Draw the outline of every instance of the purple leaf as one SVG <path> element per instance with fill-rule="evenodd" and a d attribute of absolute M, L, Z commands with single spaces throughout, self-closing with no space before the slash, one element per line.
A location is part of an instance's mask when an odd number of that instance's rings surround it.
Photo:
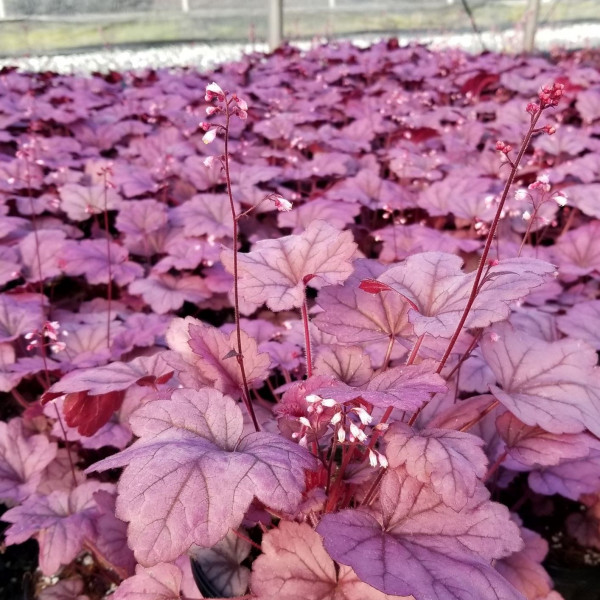
<path fill-rule="evenodd" d="M 84 587 L 84 582 L 78 578 L 76 579 L 62 579 L 55 584 L 44 588 L 39 594 L 39 600 L 89 600 L 88 596 L 82 594 Z"/>
<path fill-rule="evenodd" d="M 106 210 L 113 210 L 119 208 L 121 201 L 119 194 L 113 189 L 102 184 L 97 184 L 89 186 L 85 186 L 74 183 L 68 183 L 58 188 L 61 202 L 60 207 L 67 214 L 68 218 L 74 221 L 83 221 L 89 219 L 92 215 L 102 213 Z"/>
<path fill-rule="evenodd" d="M 19 249 L 21 256 L 22 267 L 21 271 L 28 281 L 37 282 L 62 275 L 59 256 L 64 246 L 66 234 L 60 230 L 46 229 L 36 232 L 32 232 L 26 235 L 19 243 Z"/>
<path fill-rule="evenodd" d="M 332 200 L 324 198 L 317 198 L 297 207 L 290 211 L 286 212 L 280 212 L 278 216 L 278 225 L 282 228 L 287 227 L 292 228 L 294 234 L 298 234 L 305 230 L 312 222 L 319 219 L 325 221 L 330 225 L 342 231 L 348 225 L 354 222 L 354 218 L 360 213 L 360 206 L 357 204 L 351 204 L 337 200 Z"/>
<path fill-rule="evenodd" d="M 57 572 L 61 565 L 67 564 L 73 560 L 81 550 L 86 539 L 92 539 L 94 535 L 94 522 L 98 511 L 92 495 L 99 490 L 113 490 L 113 484 L 105 484 L 95 481 L 86 481 L 71 491 L 55 491 L 46 496 L 32 495 L 21 505 L 11 509 L 4 514 L 2 519 L 12 524 L 6 532 L 6 541 L 8 545 L 22 543 L 36 534 L 40 549 L 40 568 L 44 574 L 50 576 Z"/>
<path fill-rule="evenodd" d="M 522 596 L 490 566 L 489 561 L 520 550 L 522 545 L 516 525 L 510 521 L 508 510 L 503 506 L 490 502 L 486 491 L 482 486 L 459 513 L 446 505 L 432 489 L 412 478 L 401 470 L 388 470 L 381 484 L 381 510 L 349 509 L 336 514 L 325 514 L 316 530 L 324 537 L 324 546 L 333 559 L 354 569 L 360 579 L 387 594 L 411 595 L 417 600 L 429 600 L 433 598 L 451 598 L 455 600 L 523 600 Z"/>
<path fill-rule="evenodd" d="M 239 283 L 241 296 L 247 302 L 258 305 L 265 303 L 272 311 L 281 311 L 300 307 L 304 300 L 304 278 L 310 275 L 314 276 L 309 285 L 319 290 L 322 286 L 342 283 L 352 272 L 351 261 L 357 249 L 350 232 L 340 232 L 323 221 L 314 221 L 302 234 L 282 237 L 274 240 L 265 239 L 256 243 L 253 250 L 246 254 L 239 254 Z M 233 255 L 231 250 L 224 250 L 221 256 L 223 263 L 230 273 L 233 268 Z"/>
<path fill-rule="evenodd" d="M 314 360 L 314 373 L 317 375 L 331 376 L 345 384 L 354 387 L 365 385 L 373 376 L 373 371 L 369 357 L 365 354 L 363 349 L 357 346 L 328 345 L 319 349 Z"/>
<path fill-rule="evenodd" d="M 558 240 L 550 249 L 552 258 L 558 266 L 559 276 L 567 281 L 600 270 L 600 221 L 593 221 L 587 224 L 571 230 L 561 236 Z"/>
<path fill-rule="evenodd" d="M 57 445 L 49 441 L 45 434 L 26 436 L 23 427 L 23 421 L 18 417 L 7 422 L 0 422 L 0 498 L 3 502 L 12 504 L 21 502 L 34 493 L 40 482 L 45 468 L 55 459 L 57 451 Z"/>
<path fill-rule="evenodd" d="M 65 241 L 59 252 L 61 265 L 65 273 L 72 275 L 84 275 L 90 284 L 108 283 L 109 277 L 119 285 L 125 285 L 144 274 L 144 270 L 140 265 L 128 260 L 129 256 L 127 249 L 113 242 L 99 240 Z"/>
<path fill-rule="evenodd" d="M 374 294 L 359 288 L 360 282 L 366 278 L 378 278 L 386 269 L 375 261 L 357 260 L 355 264 L 355 271 L 343 285 L 324 287 L 319 293 L 317 302 L 324 311 L 316 315 L 312 322 L 321 330 L 336 336 L 339 341 L 349 343 L 356 343 L 387 339 L 391 337 L 408 338 L 412 336 L 413 327 L 408 321 L 409 303 L 401 296 L 393 291 Z"/>
<path fill-rule="evenodd" d="M 439 494 L 445 504 L 455 510 L 460 511 L 475 493 L 479 482 L 486 472 L 487 458 L 482 449 L 484 443 L 482 439 L 465 432 L 437 429 L 427 429 L 417 432 L 407 425 L 396 421 L 385 435 L 386 445 L 385 453 L 391 467 L 405 466 L 407 473 L 422 483 L 430 483 L 434 491 Z"/>
<path fill-rule="evenodd" d="M 156 231 L 167 225 L 168 219 L 168 213 L 166 204 L 150 199 L 125 202 L 120 208 L 115 224 L 116 228 L 121 232 L 129 236 L 143 236 Z"/>
<path fill-rule="evenodd" d="M 170 400 L 153 400 L 141 407 L 130 419 L 133 431 L 140 439 L 127 450 L 93 465 L 90 470 L 103 470 L 126 466 L 119 482 L 117 517 L 128 522 L 129 542 L 139 563 L 148 566 L 175 559 L 193 544 L 210 547 L 224 537 L 229 529 L 238 527 L 254 497 L 275 510 L 292 512 L 299 504 L 304 486 L 304 469 L 314 468 L 315 460 L 306 450 L 279 436 L 262 432 L 250 434 L 242 439 L 243 416 L 239 406 L 230 398 L 210 389 L 194 390 L 183 389 L 174 391 Z"/>
<path fill-rule="evenodd" d="M 587 437 L 590 450 L 586 457 L 565 460 L 555 466 L 545 467 L 530 473 L 528 480 L 530 488 L 537 493 L 549 495 L 558 494 L 576 501 L 582 494 L 593 493 L 600 489 L 600 443 L 594 438 Z"/>
<path fill-rule="evenodd" d="M 418 307 L 408 315 L 417 335 L 429 334 L 435 337 L 450 337 L 454 332 L 465 307 L 472 288 L 475 273 L 463 274 L 461 268 L 462 260 L 457 256 L 436 252 L 429 252 L 410 256 L 399 266 L 390 268 L 377 279 L 388 284 Z M 544 282 L 546 276 L 555 271 L 553 266 L 541 260 L 522 258 L 504 260 L 488 269 L 466 321 L 465 327 L 483 327 L 506 318 L 510 313 L 510 304 L 526 295 Z"/>
<path fill-rule="evenodd" d="M 45 303 L 44 297 L 31 294 L 0 294 L 0 342 L 8 342 L 14 340 L 20 336 L 41 329 L 45 320 L 45 316 L 43 311 Z"/>
<path fill-rule="evenodd" d="M 250 570 L 241 564 L 249 555 L 251 548 L 251 544 L 230 531 L 224 538 L 211 548 L 205 548 L 193 545 L 189 552 L 190 557 L 195 565 L 191 568 L 199 569 L 203 578 L 207 579 L 217 594 L 227 598 L 244 594 L 247 589 L 250 576 Z"/>
<path fill-rule="evenodd" d="M 586 434 L 560 434 L 550 433 L 538 427 L 526 425 L 508 411 L 497 418 L 496 423 L 497 430 L 506 445 L 506 449 L 510 458 L 523 467 L 542 466 L 549 466 L 556 465 L 564 460 L 588 456 L 589 448 Z M 510 467 L 515 468 L 511 463 Z"/>
<path fill-rule="evenodd" d="M 264 552 L 254 562 L 251 580 L 251 590 L 258 600 L 353 600 L 392 600 L 390 597 L 361 581 L 351 568 L 343 566 L 337 567 L 325 551 L 320 536 L 307 524 L 281 521 L 278 527 L 271 530 L 263 536 L 261 546 Z M 404 600 L 396 596 L 395 600 Z"/>
<path fill-rule="evenodd" d="M 184 234 L 189 237 L 207 235 L 215 238 L 232 237 L 233 226 L 231 208 L 228 196 L 224 194 L 201 194 L 193 197 L 182 205 L 171 210 L 171 222 L 174 226 L 183 227 Z M 239 214 L 239 204 L 234 201 L 235 214 Z"/>
<path fill-rule="evenodd" d="M 580 302 L 568 309 L 565 315 L 558 316 L 556 320 L 559 329 L 570 338 L 582 340 L 594 347 L 597 351 L 600 350 L 600 331 L 594 327 L 590 327 L 591 323 L 600 322 L 600 300 L 593 300 L 586 302 Z"/>
<path fill-rule="evenodd" d="M 481 342 L 482 354 L 495 375 L 498 385 L 491 386 L 490 391 L 498 400 L 525 424 L 540 427 L 551 433 L 578 433 L 587 429 L 600 436 L 600 384 L 596 353 L 590 346 L 578 340 L 565 339 L 554 342 L 547 342 L 516 331 L 508 324 L 498 324 L 491 335 L 485 335 Z"/>
<path fill-rule="evenodd" d="M 322 392 L 334 398 L 339 402 L 344 402 L 360 397 L 375 406 L 384 407 L 392 406 L 401 410 L 414 412 L 435 393 L 446 391 L 445 381 L 435 373 L 431 362 L 424 362 L 418 365 L 409 365 L 390 368 L 376 375 L 365 385 L 360 388 L 339 385 Z"/>
<path fill-rule="evenodd" d="M 449 176 L 441 181 L 433 183 L 420 194 L 417 204 L 432 216 L 443 216 L 451 213 L 456 217 L 470 221 L 477 219 L 487 222 L 491 221 L 496 211 L 496 207 L 493 201 L 494 197 L 490 179 L 481 177 L 471 177 Z"/>
<path fill-rule="evenodd" d="M 141 295 L 145 301 L 155 313 L 162 314 L 179 310 L 185 302 L 198 303 L 210 297 L 211 294 L 202 278 L 198 276 L 175 276 L 165 273 L 158 275 L 152 275 L 148 278 L 135 280 L 129 286 L 129 293 L 136 295 Z"/>

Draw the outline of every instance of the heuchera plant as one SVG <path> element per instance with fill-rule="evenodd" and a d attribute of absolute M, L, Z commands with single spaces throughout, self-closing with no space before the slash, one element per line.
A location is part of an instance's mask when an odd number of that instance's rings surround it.
<path fill-rule="evenodd" d="M 535 496 L 561 494 L 588 507 L 568 518 L 569 532 L 584 545 L 600 548 L 600 413 L 598 261 L 600 80 L 582 52 L 548 59 L 441 53 L 388 42 L 360 50 L 344 43 L 304 52 L 285 47 L 268 57 L 253 54 L 206 77 L 189 70 L 96 75 L 90 78 L 2 71 L 0 266 L 0 388 L 15 417 L 0 423 L 0 500 L 6 504 L 6 545 L 37 539 L 40 552 L 39 598 L 90 599 L 112 592 L 115 600 L 189 600 L 196 598 L 363 600 L 560 600 L 542 563 L 549 545 L 513 512 Z M 515 506 L 501 502 L 516 480 L 529 488 Z"/>

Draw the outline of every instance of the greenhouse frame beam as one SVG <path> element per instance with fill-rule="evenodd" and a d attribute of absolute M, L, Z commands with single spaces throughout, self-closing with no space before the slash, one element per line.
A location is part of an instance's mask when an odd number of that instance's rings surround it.
<path fill-rule="evenodd" d="M 273 50 L 280 46 L 283 40 L 283 0 L 270 0 L 269 11 L 269 20 L 268 41 L 270 49 Z"/>
<path fill-rule="evenodd" d="M 530 53 L 534 51 L 535 47 L 535 39 L 540 9 L 540 0 L 529 0 L 527 6 L 525 18 L 524 39 L 523 51 Z"/>

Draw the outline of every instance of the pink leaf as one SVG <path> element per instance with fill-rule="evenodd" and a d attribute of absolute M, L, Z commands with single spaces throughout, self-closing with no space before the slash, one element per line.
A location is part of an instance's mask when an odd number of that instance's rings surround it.
<path fill-rule="evenodd" d="M 552 580 L 541 564 L 548 551 L 548 544 L 539 534 L 521 526 L 520 531 L 525 544 L 523 549 L 496 562 L 495 568 L 523 594 L 527 599 L 536 600 L 545 598 L 552 591 Z"/>
<path fill-rule="evenodd" d="M 337 567 L 326 552 L 320 537 L 308 524 L 281 521 L 278 527 L 271 530 L 263 536 L 262 543 L 263 554 L 255 560 L 251 580 L 251 588 L 258 600 L 296 600 L 300 598 L 308 600 L 392 600 L 390 597 L 361 581 L 351 568 L 345 566 Z M 397 600 L 404 599 L 395 596 Z"/>
<path fill-rule="evenodd" d="M 410 256 L 399 266 L 390 268 L 378 278 L 411 301 L 419 309 L 411 312 L 409 317 L 417 335 L 429 334 L 435 337 L 449 337 L 453 334 L 466 305 L 472 288 L 475 273 L 464 274 L 461 269 L 462 260 L 457 256 L 436 252 L 428 252 Z M 544 282 L 546 276 L 555 271 L 553 266 L 541 260 L 522 258 L 504 260 L 489 268 L 465 323 L 465 327 L 483 327 L 506 318 L 510 313 L 510 304 L 526 295 Z"/>
<path fill-rule="evenodd" d="M 82 580 L 78 578 L 76 579 L 64 579 L 59 581 L 55 584 L 44 588 L 39 594 L 39 600 L 89 600 L 88 596 L 82 594 L 84 588 L 84 584 Z"/>
<path fill-rule="evenodd" d="M 498 384 L 490 387 L 490 391 L 498 400 L 525 424 L 532 426 L 537 425 L 551 433 L 578 433 L 587 429 L 600 436 L 600 384 L 598 373 L 596 352 L 590 346 L 577 340 L 565 339 L 554 342 L 547 342 L 516 331 L 508 323 L 495 326 L 494 336 L 485 335 L 481 342 L 483 356 L 494 373 Z"/>
<path fill-rule="evenodd" d="M 135 384 L 141 379 L 150 375 L 161 376 L 171 371 L 160 354 L 149 357 L 140 357 L 126 363 L 116 361 L 104 366 L 94 368 L 77 370 L 64 375 L 61 380 L 51 386 L 42 397 L 42 404 L 62 394 L 86 391 L 92 395 L 99 395 L 126 389 Z"/>
<path fill-rule="evenodd" d="M 434 491 L 439 494 L 445 504 L 457 511 L 461 510 L 475 493 L 480 480 L 486 472 L 487 458 L 482 449 L 484 443 L 482 439 L 468 433 L 457 431 L 437 429 L 427 429 L 417 432 L 407 425 L 396 421 L 385 435 L 386 445 L 386 456 L 391 467 L 395 468 L 404 465 L 409 475 L 426 484 L 430 482 Z"/>
<path fill-rule="evenodd" d="M 188 325 L 188 335 L 187 343 L 193 354 L 193 364 L 200 374 L 202 378 L 210 382 L 220 391 L 224 393 L 239 396 L 243 382 L 239 365 L 237 359 L 237 340 L 235 330 L 228 335 L 209 325 L 188 317 L 185 321 Z M 269 373 L 270 359 L 267 353 L 259 353 L 255 340 L 242 331 L 241 336 L 246 377 L 249 384 L 266 379 Z"/>
<path fill-rule="evenodd" d="M 175 559 L 194 543 L 208 548 L 224 537 L 229 529 L 238 527 L 254 497 L 275 510 L 292 512 L 299 504 L 304 486 L 304 470 L 315 467 L 314 458 L 303 448 L 277 435 L 262 432 L 250 434 L 242 439 L 243 417 L 239 406 L 230 398 L 210 389 L 195 390 L 181 389 L 174 392 L 170 400 L 153 400 L 141 407 L 130 419 L 133 431 L 140 439 L 127 450 L 93 465 L 91 471 L 126 466 L 119 482 L 119 496 L 117 502 L 117 517 L 129 523 L 129 542 L 139 563 L 148 566 Z"/>
<path fill-rule="evenodd" d="M 322 221 L 314 221 L 303 234 L 287 236 L 273 240 L 262 240 L 256 243 L 252 252 L 239 255 L 239 282 L 241 295 L 245 301 L 257 305 L 265 303 L 271 310 L 280 311 L 300 307 L 304 300 L 304 289 L 303 278 L 310 274 L 315 276 L 310 285 L 318 290 L 325 285 L 342 283 L 352 272 L 351 260 L 355 253 L 356 247 L 350 232 L 341 232 Z M 232 251 L 224 250 L 221 256 L 223 262 L 228 271 L 232 273 L 233 263 Z"/>
<path fill-rule="evenodd" d="M 150 567 L 144 567 L 141 565 L 137 565 L 135 575 L 123 581 L 113 595 L 114 600 L 181 600 L 180 589 L 182 581 L 182 574 L 178 567 L 172 564 L 160 563 Z"/>

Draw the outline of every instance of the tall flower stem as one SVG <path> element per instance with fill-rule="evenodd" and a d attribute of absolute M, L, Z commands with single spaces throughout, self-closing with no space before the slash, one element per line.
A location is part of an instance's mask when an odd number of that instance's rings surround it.
<path fill-rule="evenodd" d="M 229 126 L 231 117 L 230 100 L 226 99 L 224 103 L 226 122 L 224 130 L 224 158 L 223 163 L 225 172 L 227 193 L 228 195 L 232 217 L 233 231 L 233 252 L 234 304 L 234 314 L 236 334 L 237 355 L 236 357 L 240 370 L 242 381 L 242 399 L 251 418 L 256 432 L 260 431 L 260 427 L 251 401 L 247 379 L 242 348 L 241 331 L 239 311 L 239 293 L 238 270 L 238 238 L 239 232 L 237 216 L 232 192 L 229 163 Z"/>
<path fill-rule="evenodd" d="M 541 110 L 532 115 L 529 128 L 523 140 L 517 156 L 515 160 L 511 162 L 511 170 L 503 190 L 497 210 L 489 230 L 473 283 L 472 289 L 466 305 L 460 319 L 443 356 L 438 365 L 436 372 L 441 373 L 456 343 L 479 292 L 482 279 L 489 254 L 508 195 L 516 176 L 519 165 L 530 143 L 532 137 L 536 129 L 536 125 L 543 111 Z"/>

